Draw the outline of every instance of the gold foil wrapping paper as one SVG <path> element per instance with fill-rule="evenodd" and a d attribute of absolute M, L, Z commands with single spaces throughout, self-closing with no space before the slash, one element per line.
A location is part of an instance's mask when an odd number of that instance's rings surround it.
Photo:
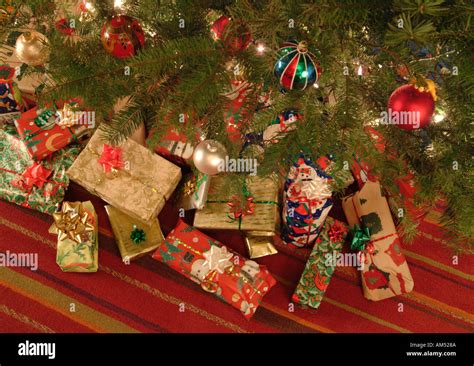
<path fill-rule="evenodd" d="M 148 225 L 155 219 L 179 182 L 181 175 L 181 169 L 175 165 L 148 150 L 134 141 L 129 139 L 119 146 L 122 150 L 123 168 L 118 169 L 114 174 L 106 174 L 98 160 L 103 150 L 105 139 L 102 132 L 98 130 L 91 139 L 89 143 L 70 168 L 67 173 L 71 179 L 113 206 L 121 210 L 130 216 Z"/>
<path fill-rule="evenodd" d="M 126 263 L 136 259 L 158 248 L 164 239 L 164 237 L 160 227 L 158 219 L 153 220 L 150 226 L 144 225 L 138 222 L 126 214 L 110 205 L 106 205 L 105 209 L 108 215 L 122 259 Z M 143 230 L 145 234 L 145 240 L 137 244 L 132 241 L 131 237 L 131 233 L 134 227 Z"/>
<path fill-rule="evenodd" d="M 55 223 L 50 227 L 49 232 L 58 235 L 56 261 L 63 272 L 96 272 L 98 268 L 98 224 L 97 215 L 91 202 L 90 201 L 80 202 L 68 202 L 64 201 L 61 210 L 54 214 Z"/>
<path fill-rule="evenodd" d="M 278 253 L 273 245 L 273 237 L 279 228 L 280 221 L 279 196 L 279 185 L 277 181 L 269 177 L 264 178 L 258 177 L 249 177 L 246 182 L 247 188 L 254 200 L 254 213 L 246 215 L 239 220 L 234 220 L 229 217 L 229 207 L 228 203 L 233 198 L 223 193 L 219 194 L 219 185 L 223 184 L 223 177 L 212 177 L 211 187 L 208 193 L 208 198 L 204 208 L 196 211 L 194 221 L 194 226 L 203 229 L 220 229 L 227 230 L 232 229 L 236 230 L 239 229 L 245 232 L 246 239 L 246 245 L 249 251 L 249 258 L 256 258 Z"/>

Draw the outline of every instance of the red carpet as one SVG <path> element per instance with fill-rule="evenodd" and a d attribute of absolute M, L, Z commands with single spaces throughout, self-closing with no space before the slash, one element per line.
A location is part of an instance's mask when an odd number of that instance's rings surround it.
<path fill-rule="evenodd" d="M 279 254 L 257 260 L 267 266 L 278 282 L 266 297 L 254 317 L 249 322 L 236 310 L 160 263 L 147 256 L 127 265 L 122 262 L 101 200 L 88 194 L 76 185 L 72 185 L 66 200 L 79 200 L 92 199 L 99 216 L 100 229 L 99 252 L 99 272 L 90 274 L 63 273 L 55 262 L 56 237 L 47 233 L 53 218 L 0 200 L 0 252 L 39 253 L 38 271 L 14 267 L 0 267 L 0 332 L 474 332 L 474 326 L 474 262 L 471 256 L 460 256 L 457 265 L 453 264 L 453 253 L 443 246 L 441 236 L 432 212 L 422 224 L 419 237 L 413 244 L 403 246 L 415 283 L 415 291 L 407 295 L 378 302 L 371 302 L 363 298 L 358 271 L 354 268 L 338 267 L 321 306 L 316 312 L 295 307 L 293 312 L 290 297 L 303 269 L 307 253 L 282 247 Z M 206 232 L 236 251 L 245 254 L 243 243 L 238 234 Z M 176 223 L 177 213 L 168 205 L 159 216 L 162 228 L 166 235 Z M 190 216 L 186 221 L 192 223 Z"/>

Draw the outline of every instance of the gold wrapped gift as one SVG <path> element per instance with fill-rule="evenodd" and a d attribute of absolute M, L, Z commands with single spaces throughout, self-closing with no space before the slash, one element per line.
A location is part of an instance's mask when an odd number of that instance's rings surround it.
<path fill-rule="evenodd" d="M 109 218 L 122 258 L 125 263 L 138 258 L 158 248 L 164 239 L 159 223 L 157 218 L 153 220 L 150 226 L 140 224 L 131 217 L 110 205 L 106 205 L 105 208 Z"/>
<path fill-rule="evenodd" d="M 85 202 L 63 202 L 61 210 L 53 214 L 55 222 L 50 228 L 49 233 L 58 235 L 56 262 L 64 272 L 96 272 L 98 268 L 98 222 L 96 213 L 92 204 L 89 200 Z"/>
<path fill-rule="evenodd" d="M 264 178 L 258 177 L 248 177 L 246 181 L 246 189 L 250 193 L 248 207 L 236 209 L 232 202 L 233 198 L 221 192 L 219 188 L 223 183 L 223 177 L 213 177 L 206 204 L 204 208 L 196 211 L 194 219 L 194 227 L 202 229 L 235 229 L 244 231 L 246 235 L 246 244 L 249 251 L 250 258 L 256 258 L 277 253 L 273 245 L 273 237 L 279 228 L 280 221 L 279 200 L 279 185 L 277 181 L 269 177 Z M 245 212 L 237 216 L 235 211 Z"/>
<path fill-rule="evenodd" d="M 102 199 L 132 217 L 148 225 L 155 219 L 178 184 L 181 177 L 181 172 L 180 168 L 148 150 L 148 149 L 129 139 L 118 146 L 111 146 L 106 143 L 102 132 L 98 130 L 85 148 L 70 168 L 67 173 L 71 179 Z"/>

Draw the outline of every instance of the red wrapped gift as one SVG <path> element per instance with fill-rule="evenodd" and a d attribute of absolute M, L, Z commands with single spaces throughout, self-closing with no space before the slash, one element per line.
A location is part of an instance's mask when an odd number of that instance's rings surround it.
<path fill-rule="evenodd" d="M 185 165 L 189 165 L 192 160 L 194 149 L 194 145 L 186 140 L 188 139 L 185 134 L 176 130 L 175 128 L 171 127 L 163 137 L 161 141 L 154 147 L 154 151 L 168 160 L 176 164 L 181 166 Z"/>
<path fill-rule="evenodd" d="M 177 226 L 172 230 L 153 255 L 153 258 L 162 262 L 200 285 L 205 291 L 213 293 L 217 296 L 241 311 L 246 318 L 250 319 L 257 309 L 263 297 L 276 282 L 266 268 L 251 260 L 246 259 L 193 227 L 180 220 Z"/>
<path fill-rule="evenodd" d="M 395 182 L 399 188 L 400 194 L 403 200 L 403 203 L 408 212 L 413 218 L 418 219 L 422 217 L 426 213 L 426 209 L 423 207 L 416 207 L 413 202 L 414 196 L 418 190 L 417 185 L 414 179 L 414 173 L 407 167 L 407 174 L 395 180 Z M 367 181 L 376 182 L 378 181 L 378 177 L 372 173 L 369 165 L 360 158 L 361 157 L 356 156 L 351 167 L 352 172 L 358 183 L 359 189 L 361 189 Z M 394 157 L 394 153 L 386 150 L 385 142 L 383 135 L 372 127 L 369 126 L 365 128 L 366 133 L 370 136 L 374 144 L 374 146 L 380 153 L 388 153 L 390 157 Z"/>
<path fill-rule="evenodd" d="M 20 118 L 16 119 L 15 123 L 19 136 L 25 144 L 31 157 L 37 160 L 42 160 L 54 152 L 59 150 L 66 146 L 72 142 L 77 142 L 80 136 L 86 132 L 90 126 L 87 123 L 92 121 L 85 120 L 90 114 L 82 114 L 80 118 L 75 118 L 72 110 L 68 109 L 70 122 L 78 125 L 73 126 L 65 121 L 68 116 L 66 115 L 65 108 L 71 108 L 79 103 L 71 101 L 70 104 L 64 104 L 61 111 L 54 107 L 42 109 L 33 108 L 21 114 Z"/>

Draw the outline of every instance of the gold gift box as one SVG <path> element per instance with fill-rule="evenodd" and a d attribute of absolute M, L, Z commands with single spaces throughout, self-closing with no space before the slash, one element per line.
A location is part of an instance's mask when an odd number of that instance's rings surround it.
<path fill-rule="evenodd" d="M 105 209 L 108 215 L 116 241 L 120 251 L 122 259 L 125 263 L 138 258 L 158 248 L 164 239 L 164 237 L 157 218 L 153 220 L 151 226 L 142 225 L 132 218 L 131 217 L 110 205 L 106 205 Z M 142 230 L 143 230 L 145 235 L 145 239 L 143 242 L 136 244 L 131 240 L 131 233 L 135 227 Z"/>
<path fill-rule="evenodd" d="M 260 232 L 273 233 L 278 229 L 280 220 L 278 201 L 279 197 L 279 187 L 277 182 L 271 178 L 250 177 L 246 180 L 247 188 L 254 200 L 255 206 L 254 214 L 245 215 L 241 220 L 234 220 L 230 219 L 228 202 L 232 200 L 232 196 L 227 196 L 223 193 L 219 194 L 219 187 L 223 182 L 224 177 L 213 177 L 206 204 L 204 208 L 196 211 L 194 222 L 194 227 L 202 229 L 239 229 L 248 232 Z"/>
<path fill-rule="evenodd" d="M 102 153 L 105 140 L 102 132 L 98 130 L 93 136 L 88 144 L 67 172 L 69 178 L 79 184 L 111 205 L 119 209 L 131 217 L 149 225 L 157 216 L 181 179 L 181 169 L 130 139 L 121 144 L 123 167 L 111 173 L 105 173 L 103 168 L 98 161 Z"/>

